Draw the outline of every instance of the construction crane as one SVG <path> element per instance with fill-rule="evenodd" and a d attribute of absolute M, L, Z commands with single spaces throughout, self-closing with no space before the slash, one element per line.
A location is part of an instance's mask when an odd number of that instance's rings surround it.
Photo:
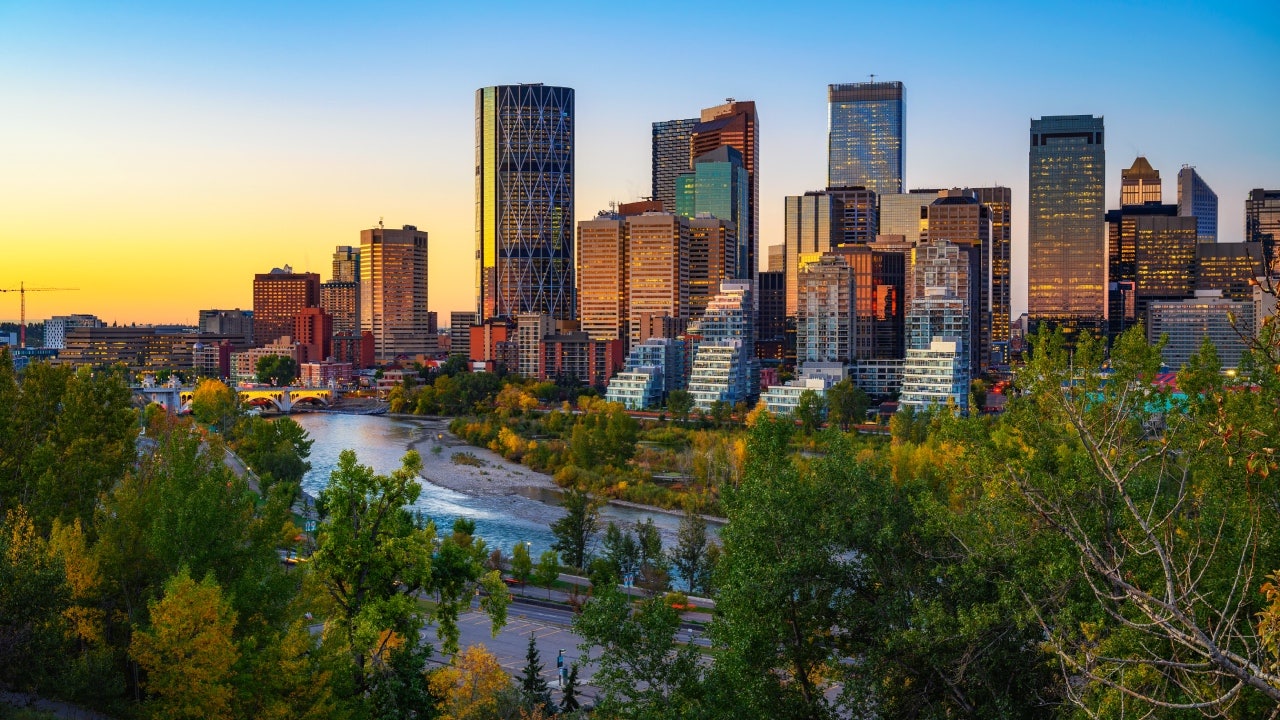
<path fill-rule="evenodd" d="M 0 288 L 0 292 L 18 292 L 20 296 L 20 348 L 25 348 L 25 331 L 26 327 L 25 316 L 25 292 L 31 292 L 54 291 L 71 291 L 78 290 L 78 288 L 25 288 L 25 282 L 20 282 L 20 288 Z"/>

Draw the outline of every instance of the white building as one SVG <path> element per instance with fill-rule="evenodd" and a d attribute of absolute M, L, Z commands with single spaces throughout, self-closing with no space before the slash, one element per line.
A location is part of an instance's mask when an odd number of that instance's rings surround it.
<path fill-rule="evenodd" d="M 106 327 L 105 323 L 92 314 L 74 314 L 66 316 L 54 316 L 44 322 L 43 347 L 61 350 L 66 349 L 66 334 L 69 329 L 79 327 L 101 328 Z"/>
<path fill-rule="evenodd" d="M 1255 303 L 1223 299 L 1221 290 L 1197 290 L 1193 299 L 1168 302 L 1152 302 L 1148 308 L 1148 341 L 1154 343 L 1167 334 L 1168 341 L 1162 351 L 1162 359 L 1165 365 L 1174 369 L 1181 368 L 1198 349 L 1206 337 L 1214 344 L 1223 368 L 1236 368 L 1246 348 L 1246 339 L 1255 333 Z"/>
<path fill-rule="evenodd" d="M 791 381 L 783 385 L 771 386 L 762 393 L 760 399 L 765 403 L 767 411 L 776 416 L 787 416 L 793 414 L 798 406 L 800 396 L 805 392 L 811 391 L 820 397 L 825 396 L 826 391 L 830 386 L 827 377 L 816 376 Z"/>
<path fill-rule="evenodd" d="M 751 281 L 734 280 L 721 282 L 720 293 L 710 301 L 699 328 L 702 338 L 695 349 L 688 389 L 694 400 L 694 406 L 706 411 L 717 401 L 732 405 L 749 399 L 758 393 L 759 362 L 755 357 L 754 330 L 754 316 Z"/>
<path fill-rule="evenodd" d="M 933 339 L 927 349 L 908 349 L 904 364 L 900 404 L 918 409 L 928 409 L 935 406 L 945 406 L 952 401 L 960 412 L 967 410 L 970 378 L 968 365 L 969 353 L 962 340 L 952 337 L 938 337 Z"/>
<path fill-rule="evenodd" d="M 610 379 L 606 392 L 605 399 L 609 402 L 619 403 L 630 410 L 640 410 L 661 405 L 663 398 L 663 371 L 661 367 L 653 366 L 641 366 L 634 370 L 621 372 Z"/>

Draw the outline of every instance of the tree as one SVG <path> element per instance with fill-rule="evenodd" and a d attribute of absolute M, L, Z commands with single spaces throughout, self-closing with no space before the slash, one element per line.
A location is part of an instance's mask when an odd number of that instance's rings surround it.
<path fill-rule="evenodd" d="M 684 579 L 691 594 L 709 592 L 709 568 L 706 555 L 707 537 L 707 524 L 704 518 L 693 510 L 692 505 L 687 505 L 677 532 L 677 545 L 672 555 L 672 561 L 678 574 Z"/>
<path fill-rule="evenodd" d="M 310 565 L 334 604 L 325 632 L 337 638 L 350 656 L 350 669 L 355 697 L 364 697 L 373 690 L 383 672 L 394 669 L 388 657 L 404 650 L 405 645 L 415 646 L 425 618 L 415 596 L 430 585 L 434 526 L 418 524 L 405 506 L 414 502 L 422 489 L 416 480 L 422 462 L 415 451 L 407 453 L 400 468 L 388 476 L 376 475 L 370 467 L 359 465 L 354 451 L 344 450 L 317 505 L 323 519 L 318 531 L 318 548 Z"/>
<path fill-rule="evenodd" d="M 559 566 L 555 550 L 547 550 L 540 555 L 539 561 L 534 569 L 534 573 L 532 578 L 535 585 L 546 588 L 548 592 L 548 599 L 550 599 L 550 590 L 559 577 Z"/>
<path fill-rule="evenodd" d="M 267 355 L 258 359 L 255 369 L 258 382 L 275 386 L 285 386 L 291 384 L 297 376 L 298 370 L 297 363 L 291 357 L 280 355 Z"/>
<path fill-rule="evenodd" d="M 238 398 L 235 392 L 219 380 L 213 379 L 201 380 L 197 386 L 191 401 L 191 411 L 196 420 L 207 425 L 216 426 L 219 432 L 225 432 L 233 423 L 238 411 Z"/>
<path fill-rule="evenodd" d="M 851 379 L 845 378 L 828 389 L 826 393 L 830 421 L 839 425 L 842 431 L 848 431 L 851 424 L 859 424 L 865 421 L 866 412 L 870 405 L 870 400 L 862 389 L 855 385 Z"/>
<path fill-rule="evenodd" d="M 612 573 L 617 580 L 625 580 L 627 576 L 638 574 L 640 567 L 640 548 L 635 536 L 631 533 L 618 527 L 614 522 L 610 521 L 607 526 L 602 544 L 603 550 L 603 558 L 609 565 Z"/>
<path fill-rule="evenodd" d="M 551 524 L 551 530 L 556 539 L 552 547 L 558 552 L 566 565 L 580 569 L 585 567 L 588 548 L 598 526 L 598 504 L 587 492 L 571 487 L 564 492 L 562 505 L 567 514 Z"/>
<path fill-rule="evenodd" d="M 587 403 L 584 413 L 579 419 L 572 432 L 570 440 L 570 452 L 573 464 L 580 468 L 591 469 L 601 465 L 624 467 L 634 454 L 639 425 L 620 404 L 593 401 Z"/>
<path fill-rule="evenodd" d="M 511 686 L 511 680 L 495 656 L 482 645 L 472 645 L 462 650 L 453 660 L 451 664 L 432 673 L 429 682 L 433 694 L 440 698 L 440 720 L 476 720 L 496 716 L 499 695 Z"/>
<path fill-rule="evenodd" d="M 692 395 L 686 390 L 674 390 L 669 393 L 667 401 L 667 407 L 674 417 L 680 420 L 682 424 L 687 424 L 689 415 L 693 408 L 694 402 Z"/>
<path fill-rule="evenodd" d="M 526 584 L 533 571 L 533 563 L 530 554 L 530 547 L 528 543 L 523 541 L 517 543 L 513 549 L 511 562 L 512 574 L 520 583 L 522 587 Z"/>
<path fill-rule="evenodd" d="M 475 522 L 465 518 L 459 518 L 454 523 L 453 532 L 440 543 L 435 554 L 431 587 L 437 592 L 438 604 L 435 614 L 437 622 L 437 635 L 442 639 L 442 649 L 447 655 L 459 652 L 457 643 L 460 632 L 457 623 L 461 610 L 470 604 L 473 594 L 479 594 L 482 587 L 487 593 L 481 601 L 482 608 L 488 612 L 496 629 L 505 623 L 509 594 L 498 570 L 485 571 L 484 564 L 487 558 L 486 545 L 482 539 L 474 538 Z"/>
<path fill-rule="evenodd" d="M 31 519 L 22 506 L 7 511 L 0 529 L 0 683 L 27 689 L 42 689 L 51 687 L 64 654 L 62 613 L 69 603 L 69 590 L 62 561 L 37 532 Z"/>
<path fill-rule="evenodd" d="M 615 587 L 605 585 L 598 590 L 573 622 L 574 631 L 584 639 L 579 648 L 589 657 L 593 648 L 600 648 L 593 683 L 602 692 L 596 709 L 602 716 L 633 719 L 684 718 L 698 717 L 699 701 L 702 694 L 702 671 L 698 661 L 699 653 L 693 646 L 677 644 L 676 637 L 679 627 L 679 616 L 661 596 L 646 599 L 633 609 L 631 601 Z M 767 712 L 757 717 L 770 717 Z"/>
<path fill-rule="evenodd" d="M 527 712 L 535 712 L 539 710 L 550 715 L 554 710 L 554 706 L 549 685 L 542 675 L 543 667 L 540 658 L 540 653 L 536 646 L 536 637 L 532 632 L 529 637 L 526 655 L 526 662 L 519 680 L 521 694 L 522 706 Z"/>
<path fill-rule="evenodd" d="M 804 390 L 798 398 L 795 414 L 795 419 L 800 423 L 803 433 L 810 436 L 820 428 L 827 408 L 825 398 L 812 390 Z"/>
<path fill-rule="evenodd" d="M 1211 344 L 1191 360 L 1181 378 L 1190 390 L 1185 403 L 1152 383 L 1161 365 L 1160 348 L 1147 345 L 1140 326 L 1116 339 L 1110 355 L 1111 374 L 1104 381 L 1094 370 L 1103 364 L 1103 347 L 1086 335 L 1071 354 L 1062 351 L 1062 338 L 1041 333 L 1032 360 L 1017 379 L 1024 396 L 1010 401 L 1009 431 L 1000 444 L 1007 486 L 1025 525 L 1045 530 L 1021 535 L 1035 549 L 1033 570 L 1041 581 L 1022 586 L 1041 623 L 1042 633 L 1060 662 L 1069 699 L 1091 713 L 1120 704 L 1158 714 L 1186 711 L 1260 717 L 1280 703 L 1280 678 L 1252 622 L 1264 605 L 1258 590 L 1269 571 L 1280 566 L 1280 508 L 1268 499 L 1280 494 L 1274 440 L 1280 433 L 1275 407 L 1280 390 L 1271 344 L 1264 340 L 1241 364 L 1253 386 L 1248 391 L 1224 386 Z"/>
<path fill-rule="evenodd" d="M 232 694 L 230 684 L 232 669 L 239 655 L 232 636 L 237 617 L 211 575 L 196 583 L 185 568 L 165 583 L 164 597 L 149 606 L 150 628 L 135 630 L 129 654 L 146 673 L 145 686 L 150 696 L 146 704 L 151 716 L 159 718 L 232 718 L 230 705 Z"/>
<path fill-rule="evenodd" d="M 658 592 L 669 588 L 669 569 L 665 553 L 663 552 L 661 535 L 651 517 L 642 522 L 636 522 L 636 534 L 639 556 L 641 587 L 651 592 Z"/>
<path fill-rule="evenodd" d="M 569 714 L 578 711 L 581 707 L 578 697 L 579 666 L 576 662 L 570 665 L 564 684 L 561 702 L 559 707 L 561 714 Z"/>
<path fill-rule="evenodd" d="M 241 459 L 258 474 L 264 492 L 277 483 L 283 484 L 295 498 L 302 480 L 311 467 L 307 459 L 314 443 L 304 428 L 291 418 L 285 417 L 269 420 L 256 416 L 243 418 L 237 425 L 234 432 L 233 446 Z"/>

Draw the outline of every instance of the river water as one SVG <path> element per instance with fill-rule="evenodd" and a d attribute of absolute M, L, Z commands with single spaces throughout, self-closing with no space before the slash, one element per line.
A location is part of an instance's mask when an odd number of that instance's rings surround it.
<path fill-rule="evenodd" d="M 440 534 L 447 534 L 456 518 L 465 516 L 476 523 L 476 534 L 485 540 L 490 548 L 499 547 L 508 557 L 516 543 L 530 542 L 534 560 L 555 542 L 548 525 L 563 515 L 553 492 L 533 493 L 538 499 L 515 495 L 494 496 L 490 495 L 473 496 L 435 485 L 426 479 L 421 479 L 423 490 L 413 508 L 434 521 Z M 292 416 L 308 433 L 314 442 L 309 460 L 312 467 L 302 481 L 303 490 L 316 497 L 326 485 L 343 449 L 354 449 L 361 464 L 371 466 L 377 473 L 388 474 L 397 468 L 410 445 L 422 438 L 425 432 L 423 421 L 408 418 L 320 413 L 305 413 Z M 673 548 L 680 518 L 673 514 L 607 505 L 601 511 L 601 529 L 611 520 L 621 527 L 652 518 L 662 534 L 665 548 Z M 714 537 L 716 528 L 713 524 L 708 531 Z"/>

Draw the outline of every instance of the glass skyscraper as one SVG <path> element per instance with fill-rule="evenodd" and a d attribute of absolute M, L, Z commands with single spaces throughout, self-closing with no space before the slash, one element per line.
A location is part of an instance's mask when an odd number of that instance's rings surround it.
<path fill-rule="evenodd" d="M 862 186 L 879 194 L 902 193 L 905 162 L 905 93 L 903 83 L 894 81 L 841 84 L 829 84 L 829 154 L 828 187 Z"/>
<path fill-rule="evenodd" d="M 677 177 L 691 171 L 691 139 L 693 128 L 699 121 L 695 118 L 664 121 L 652 123 L 652 199 L 662 202 L 663 211 L 675 213 L 675 185 Z"/>
<path fill-rule="evenodd" d="M 476 203 L 477 323 L 496 317 L 514 317 L 527 313 L 547 314 L 557 319 L 575 318 L 574 243 L 574 89 L 536 84 L 485 87 L 476 91 Z"/>
<path fill-rule="evenodd" d="M 695 159 L 693 173 L 680 176 L 675 185 L 675 203 L 677 215 L 691 219 L 705 214 L 732 223 L 735 236 L 733 243 L 735 277 L 752 279 L 754 256 L 750 251 L 751 246 L 749 234 L 751 189 L 749 175 L 744 165 L 742 152 L 725 144 Z"/>
<path fill-rule="evenodd" d="M 1280 273 L 1280 260 L 1277 260 L 1275 245 L 1280 236 L 1280 190 L 1252 189 L 1246 201 L 1245 226 L 1245 241 L 1261 243 L 1264 260 L 1271 273 Z"/>
<path fill-rule="evenodd" d="M 1104 199 L 1105 175 L 1104 126 L 1102 117 L 1078 115 L 1070 116 L 1047 116 L 1030 122 L 1028 241 L 1029 271 L 1028 304 L 1031 321 L 1047 320 L 1071 328 L 1100 331 L 1105 314 L 1107 255 Z"/>
<path fill-rule="evenodd" d="M 1194 216 L 1197 221 L 1198 242 L 1211 244 L 1217 242 L 1218 230 L 1218 196 L 1197 173 L 1194 167 L 1185 165 L 1180 169 L 1177 178 L 1177 195 L 1178 215 L 1183 216 Z"/>

